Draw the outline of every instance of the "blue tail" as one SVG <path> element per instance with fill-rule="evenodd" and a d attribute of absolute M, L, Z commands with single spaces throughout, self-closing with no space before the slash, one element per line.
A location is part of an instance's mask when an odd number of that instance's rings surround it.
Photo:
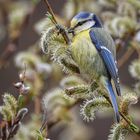
<path fill-rule="evenodd" d="M 113 90 L 113 88 L 110 80 L 108 79 L 107 78 L 106 83 L 107 88 L 110 98 L 110 99 L 112 103 L 112 104 L 115 114 L 116 121 L 119 122 L 120 120 L 120 116 L 117 102 L 115 94 Z"/>

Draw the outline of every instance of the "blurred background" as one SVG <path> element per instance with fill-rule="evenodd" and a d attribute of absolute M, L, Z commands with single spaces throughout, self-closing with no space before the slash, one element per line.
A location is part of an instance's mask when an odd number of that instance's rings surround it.
<path fill-rule="evenodd" d="M 45 100 L 49 100 L 48 94 L 55 93 L 54 89 L 60 89 L 61 81 L 67 74 L 62 73 L 62 68 L 57 64 L 52 62 L 49 55 L 45 55 L 41 50 L 40 45 L 41 32 L 47 29 L 48 24 L 46 18 L 47 8 L 45 2 L 42 0 L 0 0 L 0 105 L 3 105 L 2 96 L 6 91 L 18 98 L 18 91 L 12 84 L 20 80 L 19 73 L 22 73 L 25 69 L 24 62 L 27 63 L 26 69 L 27 77 L 27 84 L 32 88 L 27 98 L 28 98 L 25 104 L 29 111 L 23 122 L 23 125 L 14 139 L 19 140 L 28 140 L 35 139 L 34 132 L 34 128 L 40 128 L 44 109 L 42 98 L 48 98 Z M 132 91 L 140 95 L 140 23 L 140 0 L 123 0 L 125 1 L 117 0 L 49 0 L 50 3 L 59 23 L 68 26 L 71 18 L 80 11 L 88 11 L 96 13 L 101 19 L 105 28 L 112 36 L 115 42 L 117 51 L 117 56 L 121 86 L 124 91 Z M 113 115 L 112 111 L 99 113 L 93 122 L 89 122 L 83 121 L 83 117 L 80 114 L 80 103 L 70 109 L 70 115 L 73 119 L 70 124 L 62 121 L 56 124 L 47 131 L 48 137 L 52 140 L 103 140 L 107 140 L 113 120 Z M 140 126 L 140 106 L 139 102 L 137 104 L 130 108 L 130 113 L 133 117 L 136 123 Z M 126 139 L 135 140 L 140 139 L 135 136 L 131 135 Z M 0 121 L 2 121 L 2 115 L 0 115 Z M 51 98 L 49 102 L 54 101 Z"/>

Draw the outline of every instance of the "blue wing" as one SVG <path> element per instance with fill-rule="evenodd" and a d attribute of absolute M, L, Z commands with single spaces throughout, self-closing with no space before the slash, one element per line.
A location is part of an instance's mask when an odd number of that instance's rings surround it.
<path fill-rule="evenodd" d="M 113 90 L 112 85 L 109 79 L 106 79 L 106 86 L 109 93 L 112 104 L 115 114 L 116 121 L 119 122 L 120 120 L 120 116 L 117 103 L 115 95 Z"/>
<path fill-rule="evenodd" d="M 118 70 L 116 64 L 116 62 L 111 51 L 108 49 L 106 45 L 108 45 L 108 42 L 106 41 L 110 41 L 108 40 L 105 41 L 107 42 L 101 40 L 104 38 L 102 38 L 93 31 L 95 30 L 91 30 L 90 33 L 90 37 L 92 41 L 92 42 L 95 46 L 104 63 L 106 68 L 109 75 L 113 80 L 116 88 L 117 93 L 120 97 L 121 94 L 119 80 L 118 74 Z M 105 33 L 104 36 L 106 36 Z M 109 37 L 108 39 L 110 39 Z M 99 31 L 98 32 L 99 34 Z"/>
<path fill-rule="evenodd" d="M 117 101 L 115 95 L 115 94 L 112 87 L 111 80 L 110 78 L 112 78 L 115 84 L 116 90 L 118 95 L 120 95 L 121 91 L 120 93 L 119 79 L 118 74 L 118 70 L 116 65 L 115 60 L 111 51 L 112 50 L 107 48 L 112 47 L 114 46 L 106 46 L 108 45 L 112 45 L 108 43 L 108 39 L 107 41 L 104 36 L 106 36 L 106 35 L 105 33 L 103 37 L 103 35 L 98 35 L 100 34 L 98 30 L 98 33 L 93 30 L 91 30 L 90 33 L 90 37 L 99 54 L 103 61 L 108 73 L 108 78 L 106 80 L 106 85 L 108 92 L 109 93 L 112 104 L 115 114 L 115 116 L 118 123 L 120 121 L 120 117 L 118 108 Z M 111 38 L 106 38 L 109 39 Z"/>

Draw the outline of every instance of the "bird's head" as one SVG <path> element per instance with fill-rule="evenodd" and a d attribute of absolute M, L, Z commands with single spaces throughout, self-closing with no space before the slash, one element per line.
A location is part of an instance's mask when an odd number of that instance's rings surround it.
<path fill-rule="evenodd" d="M 76 34 L 80 32 L 88 29 L 92 27 L 102 27 L 102 25 L 100 21 L 97 16 L 93 13 L 85 12 L 81 12 L 79 13 L 75 16 L 72 18 L 70 26 L 69 33 L 71 33 Z"/>

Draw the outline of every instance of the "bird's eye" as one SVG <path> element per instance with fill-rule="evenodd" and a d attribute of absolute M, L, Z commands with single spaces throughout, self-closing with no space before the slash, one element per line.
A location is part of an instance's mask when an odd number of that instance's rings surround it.
<path fill-rule="evenodd" d="M 78 25 L 79 26 L 83 24 L 83 22 L 79 22 Z"/>
<path fill-rule="evenodd" d="M 88 21 L 82 21 L 78 23 L 77 26 L 80 26 L 86 22 Z"/>
<path fill-rule="evenodd" d="M 74 28 L 75 28 L 82 25 L 82 24 L 86 22 L 84 21 L 80 21 L 82 22 L 78 22 Z"/>
<path fill-rule="evenodd" d="M 89 19 L 87 20 L 78 22 L 78 24 L 74 27 L 76 27 L 80 26 L 89 21 L 91 21 L 91 19 Z"/>

